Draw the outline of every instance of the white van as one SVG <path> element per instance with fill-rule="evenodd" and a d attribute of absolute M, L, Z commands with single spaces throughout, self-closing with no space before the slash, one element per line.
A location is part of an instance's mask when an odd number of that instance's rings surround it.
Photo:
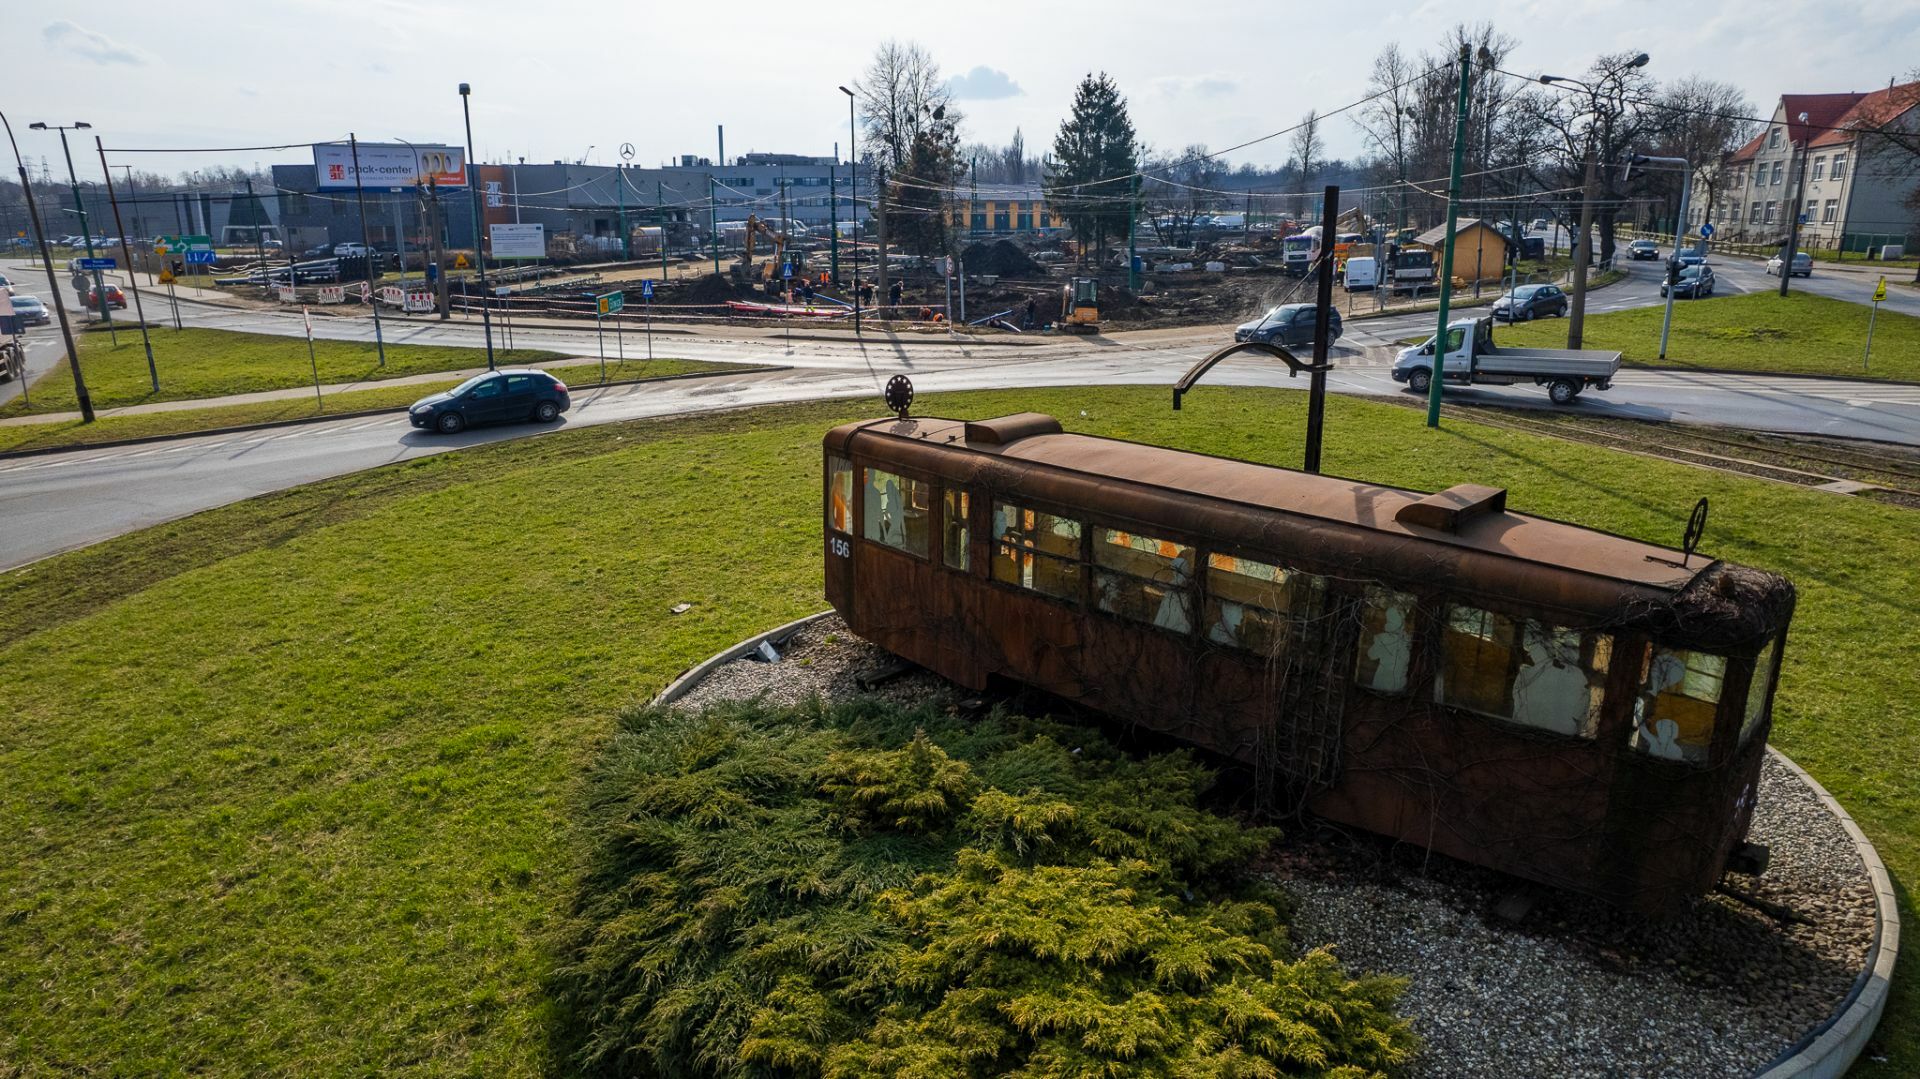
<path fill-rule="evenodd" d="M 1372 290 L 1379 284 L 1379 260 L 1372 256 L 1358 256 L 1346 260 L 1344 286 L 1349 291 Z"/>

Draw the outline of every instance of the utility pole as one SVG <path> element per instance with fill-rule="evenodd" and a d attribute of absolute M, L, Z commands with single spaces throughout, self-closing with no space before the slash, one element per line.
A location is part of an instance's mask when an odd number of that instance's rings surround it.
<path fill-rule="evenodd" d="M 710 243 L 714 266 L 714 273 L 717 278 L 721 275 L 720 261 L 719 240 L 717 228 L 717 201 L 715 195 L 715 183 L 711 172 L 708 176 L 709 194 L 709 221 Z"/>
<path fill-rule="evenodd" d="M 616 166 L 617 218 L 621 241 L 622 257 L 623 261 L 631 261 L 632 256 L 630 235 L 625 216 L 624 193 L 626 182 L 624 173 L 625 167 L 624 163 Z"/>
<path fill-rule="evenodd" d="M 157 394 L 160 389 L 156 367 L 133 262 L 110 173 L 104 154 L 103 142 L 96 134 L 96 148 L 100 157 L 123 257 L 126 262 L 129 290 L 133 293 L 136 313 L 139 323 L 143 346 L 148 364 L 152 389 Z"/>
<path fill-rule="evenodd" d="M 430 231 L 428 245 L 431 261 L 431 277 L 436 287 L 440 321 L 450 320 L 450 299 L 448 278 L 445 270 L 444 247 L 444 226 L 440 201 L 437 190 L 437 177 L 429 175 L 426 191 L 422 195 L 422 214 Z"/>
<path fill-rule="evenodd" d="M 883 167 L 878 174 L 877 190 L 878 232 L 877 237 L 876 302 L 884 313 L 888 295 L 888 263 L 886 202 L 887 184 L 885 172 Z"/>
<path fill-rule="evenodd" d="M 830 166 L 829 180 L 830 184 L 830 275 L 836 286 L 840 285 L 841 279 L 840 272 L 837 209 L 837 162 L 835 166 Z"/>
<path fill-rule="evenodd" d="M 1304 466 L 1306 472 L 1318 474 L 1321 470 L 1321 454 L 1327 379 L 1325 368 L 1330 354 L 1330 329 L 1334 276 L 1331 244 L 1323 243 L 1318 273 L 1313 354 L 1315 369 L 1311 372 Z M 1333 220 L 1337 214 L 1340 187 L 1330 184 L 1324 188 L 1323 205 L 1323 221 Z"/>
<path fill-rule="evenodd" d="M 1139 176 L 1137 172 L 1132 176 L 1129 203 L 1128 263 L 1128 292 L 1137 292 L 1137 245 L 1136 241 L 1137 225 L 1137 211 L 1139 199 Z"/>
<path fill-rule="evenodd" d="M 1793 262 L 1797 252 L 1797 241 L 1800 218 L 1803 206 L 1806 177 L 1806 150 L 1812 133 L 1807 133 L 1802 139 L 1794 204 L 1789 223 L 1789 233 L 1779 277 L 1778 296 L 1785 298 L 1788 294 Z M 1804 112 L 1800 114 L 1801 123 L 1805 123 L 1808 115 Z"/>
<path fill-rule="evenodd" d="M 663 181 L 656 180 L 656 215 L 660 232 L 660 260 L 661 280 L 663 285 L 667 278 L 667 236 L 666 219 L 664 215 L 663 192 Z M 650 299 L 649 301 L 649 319 L 650 317 Z"/>
<path fill-rule="evenodd" d="M 462 100 L 467 147 L 467 180 L 469 188 L 477 271 L 480 284 L 484 334 L 489 371 L 496 369 L 490 315 L 489 293 L 486 278 L 486 262 L 481 230 L 480 190 L 477 181 L 477 165 L 474 158 L 469 105 L 470 85 L 462 81 L 457 88 Z"/>
<path fill-rule="evenodd" d="M 59 323 L 75 388 L 76 400 L 82 415 L 82 423 L 91 424 L 95 418 L 91 399 L 85 384 L 64 301 L 60 294 L 58 282 L 43 224 L 38 213 L 29 175 L 14 139 L 10 124 L 0 113 L 0 125 L 4 126 L 16 159 L 16 165 L 26 204 L 28 218 L 34 230 Z M 46 125 L 38 124 L 36 128 L 45 129 Z"/>
<path fill-rule="evenodd" d="M 355 176 L 356 198 L 362 236 L 361 246 L 364 250 L 367 286 L 370 291 L 377 286 L 377 276 L 374 271 L 376 261 L 370 242 L 366 214 L 366 207 L 357 149 L 357 136 L 350 131 L 350 149 Z M 371 302 L 375 329 L 378 366 L 384 368 L 385 364 L 383 331 L 377 298 Z M 289 270 L 290 284 L 294 284 L 293 244 L 287 236 L 286 249 L 289 260 Z"/>
<path fill-rule="evenodd" d="M 1438 329 L 1434 342 L 1433 372 L 1430 380 L 1427 425 L 1434 428 L 1438 427 L 1448 341 L 1451 285 L 1456 243 L 1455 231 L 1460 197 L 1468 119 L 1471 66 L 1471 47 L 1463 42 L 1457 55 L 1460 69 L 1455 131 L 1448 192 L 1439 298 Z"/>
<path fill-rule="evenodd" d="M 264 241 L 263 230 L 259 222 L 261 214 L 259 203 L 255 197 L 250 174 L 245 180 L 245 187 L 250 216 L 253 220 L 253 229 L 256 235 L 256 256 L 261 269 L 263 288 L 272 289 L 270 276 L 264 254 Z M 293 278 L 290 265 L 289 288 L 295 288 L 297 284 Z"/>

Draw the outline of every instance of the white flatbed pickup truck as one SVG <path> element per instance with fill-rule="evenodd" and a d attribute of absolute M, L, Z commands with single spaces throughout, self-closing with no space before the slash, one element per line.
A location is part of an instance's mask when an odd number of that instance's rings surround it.
<path fill-rule="evenodd" d="M 1506 385 L 1530 382 L 1548 387 L 1550 399 L 1556 404 L 1567 405 L 1588 387 L 1605 391 L 1621 366 L 1621 354 L 1616 351 L 1498 347 L 1493 343 L 1491 318 L 1457 320 L 1450 324 L 1443 370 L 1445 382 L 1463 385 L 1485 384 Z M 1434 342 L 1430 337 L 1426 342 L 1401 350 L 1390 372 L 1395 381 L 1406 382 L 1416 393 L 1427 393 L 1432 381 Z"/>

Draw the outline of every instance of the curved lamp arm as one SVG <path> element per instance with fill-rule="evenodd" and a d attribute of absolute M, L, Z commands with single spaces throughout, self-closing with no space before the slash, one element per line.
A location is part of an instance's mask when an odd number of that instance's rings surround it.
<path fill-rule="evenodd" d="M 1182 396 L 1221 360 L 1243 352 L 1253 352 L 1281 360 L 1289 369 L 1289 377 L 1296 377 L 1302 373 L 1313 373 L 1333 370 L 1332 363 L 1307 363 L 1300 360 L 1284 347 L 1266 342 L 1242 342 L 1223 347 L 1199 361 L 1175 383 L 1173 393 L 1173 408 L 1180 411 Z"/>

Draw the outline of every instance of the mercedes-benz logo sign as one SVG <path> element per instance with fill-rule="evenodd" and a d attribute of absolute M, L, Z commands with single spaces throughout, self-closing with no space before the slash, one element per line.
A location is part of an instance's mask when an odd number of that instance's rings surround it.
<path fill-rule="evenodd" d="M 620 156 L 627 161 L 631 161 L 634 156 L 635 151 L 632 143 L 629 142 L 621 144 L 618 151 Z"/>

